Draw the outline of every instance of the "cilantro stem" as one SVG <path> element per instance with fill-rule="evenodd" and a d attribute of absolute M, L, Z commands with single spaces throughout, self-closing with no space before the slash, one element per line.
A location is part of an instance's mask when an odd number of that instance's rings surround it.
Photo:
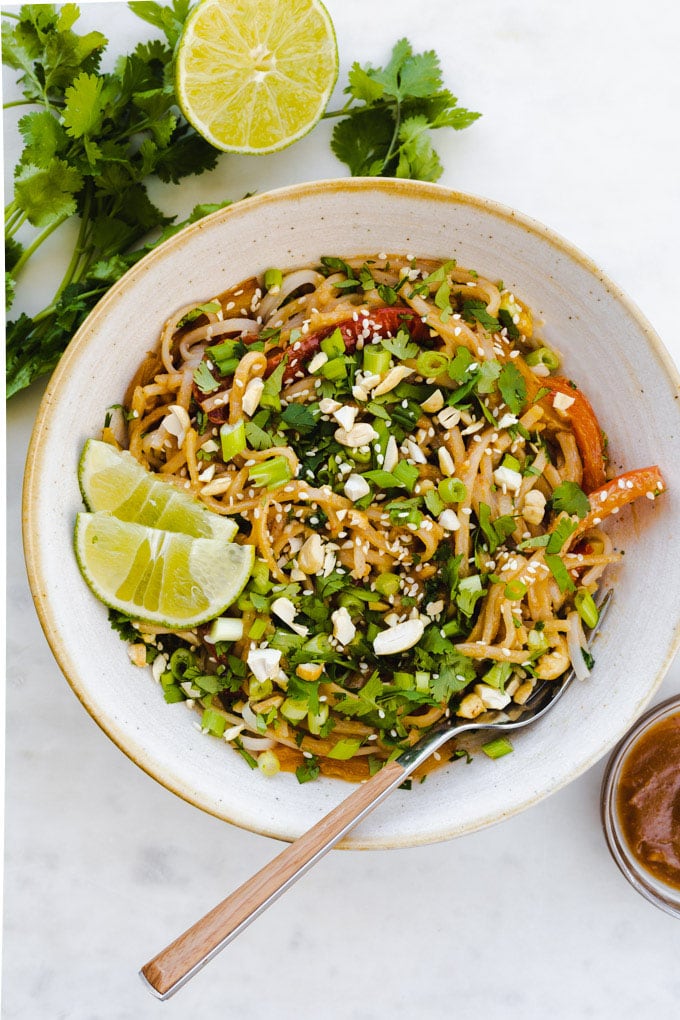
<path fill-rule="evenodd" d="M 90 224 L 90 214 L 92 202 L 91 190 L 87 188 L 85 196 L 78 234 L 71 258 L 61 282 L 56 290 L 53 300 L 55 306 L 66 287 L 78 276 L 82 275 L 83 270 L 89 265 L 89 260 L 85 265 L 81 265 L 79 274 L 78 268 L 87 249 L 85 243 Z"/>
<path fill-rule="evenodd" d="M 394 150 L 398 139 L 401 122 L 401 101 L 397 98 L 395 113 L 395 125 L 391 141 L 386 155 L 383 161 L 383 171 L 388 167 L 391 160 L 395 154 L 399 149 Z"/>
<path fill-rule="evenodd" d="M 6 217 L 5 232 L 5 237 L 9 238 L 13 237 L 27 219 L 27 214 L 19 209 L 15 209 Z"/>
<path fill-rule="evenodd" d="M 355 108 L 351 99 L 345 106 L 337 110 L 324 112 L 321 119 L 329 119 L 337 117 L 347 116 Z"/>
<path fill-rule="evenodd" d="M 29 105 L 40 105 L 36 100 L 22 99 L 20 100 L 11 101 L 3 104 L 3 111 L 14 107 Z"/>
<path fill-rule="evenodd" d="M 65 220 L 69 218 L 69 215 L 63 214 L 47 227 L 34 240 L 22 253 L 20 257 L 10 273 L 11 277 L 16 279 L 26 263 L 37 249 Z"/>

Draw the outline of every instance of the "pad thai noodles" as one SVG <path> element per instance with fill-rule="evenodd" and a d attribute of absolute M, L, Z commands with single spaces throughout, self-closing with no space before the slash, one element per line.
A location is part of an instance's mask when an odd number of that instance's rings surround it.
<path fill-rule="evenodd" d="M 217 620 L 181 633 L 112 614 L 137 665 L 149 664 L 168 701 L 197 709 L 196 726 L 232 745 L 264 774 L 294 770 L 302 783 L 320 773 L 364 780 L 446 716 L 470 721 L 488 712 L 519 711 L 538 682 L 557 681 L 571 668 L 584 679 L 592 663 L 585 634 L 598 622 L 597 593 L 604 571 L 621 558 L 602 524 L 636 497 L 655 498 L 664 488 L 659 468 L 648 467 L 609 478 L 606 441 L 589 400 L 576 381 L 560 373 L 560 355 L 537 338 L 529 306 L 505 286 L 449 261 L 379 255 L 354 258 L 325 257 L 316 267 L 267 271 L 202 304 L 191 303 L 175 311 L 129 386 L 120 423 L 108 421 L 101 438 L 126 448 L 144 467 L 199 497 L 209 509 L 239 525 L 235 541 L 255 546 L 255 567 L 239 599 Z M 489 756 L 510 750 L 504 740 Z"/>

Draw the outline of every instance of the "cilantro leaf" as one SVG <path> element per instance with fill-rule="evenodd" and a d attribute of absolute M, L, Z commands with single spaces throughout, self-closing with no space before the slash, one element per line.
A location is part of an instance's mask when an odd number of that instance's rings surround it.
<path fill-rule="evenodd" d="M 575 587 L 574 583 L 561 557 L 557 554 L 551 554 L 545 553 L 545 561 L 557 583 L 561 592 L 573 591 Z"/>
<path fill-rule="evenodd" d="M 290 403 L 283 411 L 281 415 L 282 420 L 299 432 L 307 432 L 315 427 L 317 423 L 317 419 L 308 406 L 296 403 Z"/>
<path fill-rule="evenodd" d="M 559 553 L 566 541 L 573 533 L 576 529 L 578 525 L 572 520 L 566 516 L 559 520 L 556 526 L 550 534 L 546 547 L 546 554 L 552 554 Z"/>
<path fill-rule="evenodd" d="M 205 362 L 201 362 L 195 370 L 193 374 L 193 379 L 200 392 L 207 394 L 214 392 L 219 389 L 220 384 L 213 376 Z"/>
<path fill-rule="evenodd" d="M 485 303 L 478 299 L 470 299 L 463 302 L 462 313 L 464 319 L 469 322 L 478 321 L 486 331 L 494 333 L 500 331 L 500 325 L 499 320 L 489 314 Z"/>
<path fill-rule="evenodd" d="M 83 180 L 79 171 L 62 160 L 54 158 L 47 167 L 40 167 L 29 164 L 20 164 L 15 178 L 14 193 L 17 204 L 25 214 L 32 225 L 42 227 L 67 218 L 76 212 L 76 195 L 82 186 Z"/>
<path fill-rule="evenodd" d="M 394 131 L 394 124 L 389 116 L 379 109 L 368 108 L 358 110 L 335 125 L 331 140 L 331 149 L 338 159 L 348 166 L 353 176 L 380 176 L 383 171 L 386 157 Z"/>
<path fill-rule="evenodd" d="M 576 483 L 569 481 L 564 481 L 555 489 L 551 497 L 552 507 L 558 511 L 564 511 L 571 515 L 575 514 L 582 520 L 590 510 L 590 502 L 587 496 L 583 491 Z"/>
<path fill-rule="evenodd" d="M 476 676 L 474 666 L 471 660 L 459 654 L 454 662 L 448 663 L 440 669 L 438 674 L 431 679 L 430 689 L 435 700 L 440 703 L 448 702 L 454 694 L 463 690 Z"/>
<path fill-rule="evenodd" d="M 520 415 L 526 401 L 526 384 L 521 374 L 512 362 L 508 362 L 503 367 L 498 379 L 499 388 L 504 401 L 513 415 Z"/>
<path fill-rule="evenodd" d="M 306 758 L 302 764 L 296 768 L 295 773 L 297 779 L 300 784 L 316 779 L 319 775 L 320 769 L 317 758 L 313 756 L 309 758 Z"/>
<path fill-rule="evenodd" d="M 515 529 L 516 523 L 513 517 L 509 515 L 504 515 L 491 522 L 490 515 L 490 508 L 488 504 L 480 501 L 479 508 L 479 524 L 487 540 L 490 553 L 494 553 L 499 546 L 510 536 Z"/>
<path fill-rule="evenodd" d="M 64 92 L 66 103 L 62 113 L 62 121 L 68 134 L 74 138 L 96 134 L 101 130 L 105 109 L 108 97 L 104 79 L 99 75 L 81 73 Z"/>
<path fill-rule="evenodd" d="M 399 153 L 399 159 L 395 173 L 398 178 L 414 179 L 433 182 L 439 179 L 443 171 L 443 167 L 437 153 L 434 149 L 429 133 L 430 123 L 425 115 L 417 115 L 405 119 L 400 127 L 398 137 L 400 142 Z"/>
<path fill-rule="evenodd" d="M 415 357 L 419 352 L 419 348 L 417 344 L 411 342 L 409 334 L 404 330 L 400 329 L 395 338 L 384 338 L 381 342 L 383 347 L 391 353 L 399 360 L 404 360 Z"/>
<path fill-rule="evenodd" d="M 443 167 L 430 138 L 430 131 L 446 127 L 458 130 L 467 127 L 481 115 L 457 107 L 457 98 L 444 87 L 439 59 L 434 50 L 415 54 L 409 41 L 402 37 L 394 46 L 388 63 L 383 67 L 362 66 L 355 62 L 351 67 L 345 92 L 351 97 L 348 106 L 330 116 L 344 116 L 334 127 L 331 147 L 336 156 L 349 167 L 352 175 L 389 176 L 436 181 L 441 175 Z"/>

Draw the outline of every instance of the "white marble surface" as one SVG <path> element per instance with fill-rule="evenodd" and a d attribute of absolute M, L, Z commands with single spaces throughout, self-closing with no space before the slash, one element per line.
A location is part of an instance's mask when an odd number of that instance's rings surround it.
<path fill-rule="evenodd" d="M 576 1017 L 628 1019 L 678 1015 L 680 926 L 630 890 L 610 859 L 599 828 L 599 789 L 604 762 L 546 801 L 503 824 L 450 843 L 392 852 L 333 853 L 168 1004 L 154 1002 L 135 975 L 140 964 L 280 849 L 275 842 L 228 826 L 179 801 L 139 771 L 103 735 L 77 702 L 52 658 L 32 607 L 20 546 L 20 491 L 26 447 L 42 390 L 40 384 L 12 401 L 7 414 L 8 585 L 7 773 L 3 1016 L 10 1020 L 136 1020 L 157 1017 L 327 1018 L 373 1020 L 403 1013 L 423 1018 L 484 1016 L 488 1020 L 572 1020 Z M 680 12 L 674 0 L 573 0 L 565 5 L 531 0 L 424 0 L 417 7 L 402 0 L 326 0 L 336 26 L 341 54 L 341 85 L 352 60 L 383 62 L 393 41 L 406 34 L 417 49 L 436 48 L 460 102 L 485 115 L 467 132 L 438 139 L 447 185 L 508 203 L 548 224 L 590 254 L 638 303 L 680 365 L 677 319 L 680 137 L 678 127 Z M 288 152 L 260 159 L 224 158 L 215 173 L 179 187 L 157 187 L 158 201 L 184 215 L 198 199 L 213 201 L 298 181 L 344 174 L 327 147 L 330 129 L 323 125 Z M 145 28 L 119 3 L 84 6 L 84 23 L 104 31 L 119 52 Z M 14 115 L 6 120 L 6 179 L 18 154 Z M 674 661 L 656 701 L 680 691 L 680 661 Z M 35 272 L 36 303 L 44 295 L 46 266 Z"/>

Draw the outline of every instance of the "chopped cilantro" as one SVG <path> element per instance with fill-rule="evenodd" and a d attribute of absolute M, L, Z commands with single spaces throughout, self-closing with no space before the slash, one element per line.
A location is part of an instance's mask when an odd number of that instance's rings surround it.
<path fill-rule="evenodd" d="M 576 514 L 581 520 L 585 517 L 591 509 L 588 497 L 576 483 L 571 481 L 565 481 L 558 485 L 552 494 L 551 499 L 553 508 L 558 511 L 564 511 L 571 515 Z"/>
<path fill-rule="evenodd" d="M 419 348 L 416 343 L 411 342 L 409 334 L 404 329 L 400 329 L 395 338 L 384 338 L 381 345 L 399 360 L 403 360 L 415 357 L 419 352 Z"/>
<path fill-rule="evenodd" d="M 526 384 L 521 374 L 512 362 L 508 362 L 503 367 L 498 379 L 499 388 L 503 399 L 511 412 L 516 415 L 520 414 L 526 401 Z"/>
<path fill-rule="evenodd" d="M 486 304 L 482 301 L 478 299 L 471 299 L 463 302 L 462 311 L 463 318 L 470 323 L 477 321 L 488 332 L 494 333 L 500 331 L 500 324 L 498 319 L 488 313 Z"/>
<path fill-rule="evenodd" d="M 220 383 L 216 380 L 205 362 L 201 362 L 194 372 L 193 377 L 195 383 L 200 392 L 207 394 L 211 393 L 219 389 Z"/>

